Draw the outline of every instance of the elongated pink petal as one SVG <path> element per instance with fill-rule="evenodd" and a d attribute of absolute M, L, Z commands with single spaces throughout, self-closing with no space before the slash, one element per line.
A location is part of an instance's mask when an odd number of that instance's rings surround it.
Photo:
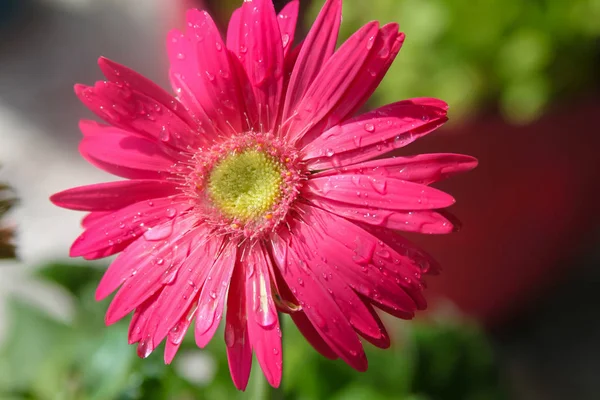
<path fill-rule="evenodd" d="M 395 252 L 403 257 L 410 259 L 416 265 L 416 269 L 413 269 L 413 275 L 430 274 L 434 275 L 439 273 L 441 271 L 441 267 L 437 261 L 430 255 L 426 252 L 422 250 L 413 243 L 402 236 L 398 234 L 392 233 L 380 227 L 361 225 L 361 227 L 377 238 L 395 251 Z"/>
<path fill-rule="evenodd" d="M 300 51 L 298 58 L 291 76 L 289 85 L 285 99 L 283 113 L 283 121 L 287 120 L 293 115 L 297 105 L 304 96 L 325 64 L 334 52 L 341 22 L 342 0 L 327 0 L 308 34 Z"/>
<path fill-rule="evenodd" d="M 191 50 L 196 52 L 197 70 L 196 77 L 185 76 L 186 79 L 202 80 L 197 83 L 205 88 L 202 96 L 198 96 L 198 100 L 209 117 L 217 123 L 221 131 L 229 133 L 238 132 L 242 129 L 242 120 L 243 102 L 235 72 L 230 64 L 228 52 L 215 23 L 206 11 L 188 10 L 187 18 L 186 36 L 192 46 Z M 177 61 L 186 62 L 181 60 L 176 57 Z"/>
<path fill-rule="evenodd" d="M 123 181 L 109 182 L 78 187 L 66 190 L 52 195 L 50 199 L 53 203 L 61 207 L 74 210 L 87 211 L 111 211 L 120 209 L 141 201 L 173 195 L 180 193 L 180 191 L 174 183 L 160 180 L 129 180 Z"/>
<path fill-rule="evenodd" d="M 145 330 L 146 324 L 150 316 L 153 314 L 156 307 L 156 301 L 160 295 L 160 290 L 151 296 L 136 308 L 130 323 L 128 333 L 128 343 L 133 344 L 141 341 L 146 334 Z"/>
<path fill-rule="evenodd" d="M 347 284 L 344 279 L 344 273 L 330 265 L 326 255 L 326 250 L 322 248 L 320 240 L 315 240 L 317 238 L 312 228 L 302 223 L 294 224 L 293 231 L 293 235 L 302 238 L 306 242 L 304 246 L 296 247 L 296 250 L 300 252 L 300 256 L 306 257 L 310 261 L 309 266 L 319 283 L 331 296 L 355 330 L 365 336 L 375 339 L 381 339 L 381 334 L 377 322 L 361 300 L 356 294 Z"/>
<path fill-rule="evenodd" d="M 426 303 L 422 294 L 423 287 L 422 272 L 419 261 L 406 254 L 401 254 L 381 240 L 360 227 L 344 219 L 322 210 L 308 206 L 300 206 L 303 211 L 302 218 L 306 225 L 305 232 L 312 237 L 312 242 L 318 242 L 329 264 L 344 270 L 347 283 L 360 294 L 374 302 L 396 311 L 395 315 L 402 318 L 412 318 L 415 309 L 422 309 L 426 307 Z"/>
<path fill-rule="evenodd" d="M 107 212 L 91 212 L 84 217 L 81 222 L 82 227 L 87 229 L 88 227 L 92 225 L 97 221 L 112 213 L 113 212 L 109 211 Z"/>
<path fill-rule="evenodd" d="M 202 225 L 187 233 L 202 239 L 196 243 L 179 270 L 174 280 L 164 288 L 159 300 L 160 304 L 157 311 L 148 323 L 153 329 L 152 335 L 155 342 L 161 342 L 189 308 L 198 298 L 202 287 L 215 261 L 218 251 L 222 244 L 222 238 L 212 236 L 211 230 L 208 226 Z M 184 338 L 172 337 L 171 341 Z"/>
<path fill-rule="evenodd" d="M 283 66 L 284 61 L 282 39 L 272 0 L 246 0 L 242 7 L 240 36 L 238 40 L 239 47 L 233 50 L 244 67 L 254 94 L 258 113 L 258 128 L 263 132 L 271 131 L 274 127 L 279 114 L 279 107 L 283 86 Z"/>
<path fill-rule="evenodd" d="M 220 255 L 219 255 L 211 269 L 202 289 L 199 299 L 195 327 L 195 337 L 196 343 L 200 348 L 204 348 L 212 338 L 221 321 L 224 307 L 226 293 L 229 286 L 236 258 L 236 245 L 226 243 Z"/>
<path fill-rule="evenodd" d="M 115 175 L 131 179 L 164 179 L 166 173 L 176 164 L 176 160 L 163 151 L 164 147 L 155 141 L 136 135 L 132 135 L 125 131 L 112 127 L 98 124 L 93 121 L 83 121 L 79 122 L 81 130 L 86 132 L 93 131 L 94 135 L 84 133 L 84 138 L 79 146 L 80 154 L 93 165 Z"/>
<path fill-rule="evenodd" d="M 293 117 L 285 121 L 282 128 L 293 144 L 303 137 L 309 130 L 320 122 L 335 106 L 341 100 L 352 81 L 360 71 L 378 34 L 378 22 L 371 22 L 364 26 L 349 38 L 327 62 L 323 67 L 296 107 L 291 112 Z"/>
<path fill-rule="evenodd" d="M 363 336 L 375 339 L 376 340 L 381 338 L 381 333 L 377 323 L 356 293 L 347 284 L 344 279 L 343 274 L 338 273 L 338 271 L 326 262 L 327 258 L 322 252 L 319 252 L 319 243 L 311 243 L 310 248 L 316 249 L 321 259 L 311 264 L 312 269 L 324 288 L 330 293 L 332 293 L 332 297 L 342 312 L 346 317 L 355 330 Z M 297 233 L 302 235 L 301 230 Z"/>
<path fill-rule="evenodd" d="M 173 326 L 169 332 L 165 345 L 164 360 L 165 364 L 170 364 L 174 358 L 183 341 L 183 340 L 195 315 L 195 311 L 198 304 L 192 303 L 180 319 L 175 326 Z"/>
<path fill-rule="evenodd" d="M 144 236 L 139 237 L 132 243 L 112 262 L 103 276 L 96 290 L 95 296 L 97 301 L 102 300 L 124 283 L 129 278 L 137 274 L 139 270 L 145 266 L 157 264 L 160 266 L 164 265 L 165 261 L 164 257 L 158 257 L 154 260 L 148 259 L 148 254 L 158 252 L 160 248 L 172 235 L 175 229 L 185 232 L 190 226 L 190 219 L 184 219 L 181 221 L 171 221 L 171 226 L 168 221 L 161 224 L 159 223 L 152 229 L 160 232 L 156 241 L 156 236 L 149 236 L 150 240 Z"/>
<path fill-rule="evenodd" d="M 119 320 L 132 311 L 153 294 L 164 286 L 173 282 L 182 264 L 186 259 L 190 252 L 191 235 L 187 235 L 190 227 L 187 223 L 180 231 L 176 232 L 166 239 L 156 241 L 149 240 L 145 237 L 140 238 L 134 243 L 145 250 L 137 248 L 135 254 L 133 251 L 129 253 L 126 261 L 119 267 L 123 270 L 131 270 L 131 265 L 137 261 L 136 267 L 127 278 L 113 299 L 106 313 L 105 320 L 107 324 L 112 324 Z M 143 340 L 147 339 L 154 344 L 151 329 L 147 329 L 146 336 Z M 99 285 L 97 296 L 100 289 Z"/>
<path fill-rule="evenodd" d="M 368 208 L 379 208 L 391 210 L 422 210 L 444 208 L 453 204 L 454 200 L 451 196 L 437 189 L 431 187 L 397 179 L 384 177 L 376 177 L 361 175 L 350 175 L 341 174 L 309 179 L 304 189 L 309 193 L 322 197 L 348 204 L 352 204 Z"/>
<path fill-rule="evenodd" d="M 331 347 L 322 337 L 320 333 L 316 329 L 303 311 L 298 311 L 290 315 L 292 319 L 302 334 L 315 350 L 328 359 L 334 360 L 339 358 L 338 354 Z"/>
<path fill-rule="evenodd" d="M 344 119 L 352 115 L 363 106 L 378 86 L 401 48 L 405 35 L 398 33 L 398 25 L 394 23 L 390 23 L 381 28 L 365 62 L 360 71 L 346 91 L 343 101 L 340 101 L 328 116 L 326 128 L 336 125 Z"/>
<path fill-rule="evenodd" d="M 378 326 L 380 336 L 377 338 L 371 336 L 363 335 L 361 331 L 357 332 L 364 338 L 368 341 L 375 346 L 380 348 L 385 349 L 389 348 L 391 344 L 389 335 L 383 323 L 375 310 L 372 305 L 368 302 L 363 302 L 363 303 L 370 313 L 376 322 Z"/>
<path fill-rule="evenodd" d="M 299 11 L 299 0 L 292 0 L 284 7 L 278 15 L 277 18 L 282 39 L 282 44 L 285 58 L 292 48 L 294 40 Z"/>
<path fill-rule="evenodd" d="M 174 113 L 184 121 L 189 124 L 193 123 L 191 117 L 176 99 L 170 94 L 156 84 L 135 71 L 129 68 L 104 57 L 99 57 L 98 64 L 103 73 L 108 80 L 117 84 L 126 85 L 128 89 L 135 91 L 155 100 L 162 105 Z"/>
<path fill-rule="evenodd" d="M 227 310 L 225 330 L 225 339 L 229 369 L 234 384 L 238 390 L 245 390 L 249 379 L 252 363 L 252 349 L 248 334 L 245 289 L 246 274 L 244 264 L 238 262 L 234 268 L 227 301 Z"/>
<path fill-rule="evenodd" d="M 171 222 L 171 231 L 175 228 L 177 216 L 193 206 L 183 202 L 181 198 L 159 198 L 132 204 L 98 220 L 87 228 L 85 232 L 74 241 L 70 251 L 70 257 L 84 256 L 90 253 L 94 253 L 106 250 L 115 246 L 123 250 L 121 246 L 145 235 L 150 238 L 166 237 L 170 235 L 169 226 L 160 230 L 153 228 L 163 222 Z"/>
<path fill-rule="evenodd" d="M 388 105 L 352 119 L 330 129 L 303 148 L 304 159 L 308 161 L 309 169 L 318 170 L 344 166 L 371 159 L 376 156 L 407 145 L 422 136 L 434 130 L 446 121 L 445 103 L 439 101 L 439 107 L 430 105 L 432 99 L 411 99 Z"/>
<path fill-rule="evenodd" d="M 278 387 L 281 381 L 282 369 L 282 356 L 281 333 L 276 308 L 273 300 L 269 270 L 274 268 L 261 245 L 254 245 L 248 252 L 244 261 L 246 272 L 246 308 L 249 340 L 267 380 L 273 387 Z"/>
<path fill-rule="evenodd" d="M 367 362 L 362 345 L 347 318 L 329 294 L 320 284 L 312 271 L 312 265 L 316 260 L 309 254 L 297 254 L 295 248 L 302 246 L 299 238 L 282 229 L 279 233 L 281 239 L 273 241 L 273 255 L 278 267 L 292 291 L 299 301 L 306 315 L 317 331 L 329 346 L 345 361 L 354 368 L 360 371 L 366 370 Z"/>
<path fill-rule="evenodd" d="M 236 54 L 240 47 L 240 42 L 242 27 L 242 6 L 234 10 L 230 18 L 227 30 L 227 34 L 226 39 L 227 48 Z"/>
<path fill-rule="evenodd" d="M 459 154 L 441 153 L 435 153 L 433 154 L 423 154 L 407 157 L 398 157 L 375 160 L 360 163 L 345 167 L 330 169 L 316 174 L 317 177 L 334 175 L 338 173 L 349 174 L 356 174 L 374 176 L 384 176 L 427 185 L 446 179 L 456 174 L 468 171 L 476 167 L 478 162 L 474 157 Z"/>
<path fill-rule="evenodd" d="M 189 146 L 196 146 L 200 143 L 200 139 L 185 122 L 170 110 L 166 108 L 160 103 L 140 93 L 129 90 L 118 84 L 110 82 L 97 82 L 94 87 L 87 87 L 83 85 L 75 85 L 75 92 L 82 102 L 92 111 L 109 123 L 117 127 L 142 134 L 178 149 L 185 149 Z"/>
<path fill-rule="evenodd" d="M 387 210 L 375 208 L 364 207 L 357 205 L 344 203 L 318 196 L 306 196 L 311 204 L 335 214 L 351 220 L 371 225 L 383 227 L 390 229 L 428 234 L 446 234 L 454 231 L 454 224 L 437 211 L 428 210 L 410 211 Z"/>

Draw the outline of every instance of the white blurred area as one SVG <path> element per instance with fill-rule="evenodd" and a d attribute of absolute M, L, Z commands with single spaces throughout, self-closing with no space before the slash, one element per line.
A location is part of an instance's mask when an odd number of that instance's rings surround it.
<path fill-rule="evenodd" d="M 81 213 L 60 209 L 47 200 L 52 193 L 75 186 L 115 179 L 89 165 L 78 155 L 77 147 L 80 136 L 77 126 L 79 118 L 94 118 L 77 99 L 72 90 L 74 83 L 91 84 L 102 77 L 95 60 L 102 55 L 129 66 L 165 86 L 166 81 L 165 34 L 178 12 L 172 0 L 16 0 L 21 3 L 18 13 L 0 25 L 0 166 L 0 180 L 12 186 L 21 202 L 9 216 L 7 222 L 16 225 L 19 261 L 0 262 L 0 341 L 5 329 L 5 303 L 8 295 L 15 295 L 40 305 L 52 313 L 68 319 L 69 300 L 64 295 L 30 280 L 27 271 L 43 262 L 67 258 L 71 242 L 81 231 L 80 225 Z"/>

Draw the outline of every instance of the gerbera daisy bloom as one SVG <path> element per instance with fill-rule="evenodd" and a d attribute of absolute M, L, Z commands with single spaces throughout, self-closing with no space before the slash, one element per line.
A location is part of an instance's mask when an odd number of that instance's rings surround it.
<path fill-rule="evenodd" d="M 91 212 L 82 220 L 85 231 L 74 243 L 69 254 L 93 260 L 119 253 L 99 284 L 96 295 L 98 301 L 118 289 L 105 316 L 108 325 L 133 312 L 128 341 L 138 344 L 138 354 L 145 358 L 166 338 L 165 362 L 171 362 L 192 322 L 196 343 L 202 348 L 210 341 L 225 314 L 225 340 L 232 379 L 239 389 L 246 388 L 253 351 L 270 385 L 279 386 L 282 370 L 281 333 L 278 312 L 288 313 L 308 341 L 327 358 L 340 358 L 359 371 L 367 370 L 367 363 L 360 337 L 384 349 L 390 340 L 374 307 L 406 320 L 425 307 L 422 275 L 439 270 L 432 259 L 393 231 L 399 230 L 432 233 L 450 233 L 454 225 L 438 210 L 454 204 L 453 197 L 427 185 L 476 166 L 475 158 L 453 154 L 427 154 L 410 157 L 380 157 L 440 127 L 446 120 L 447 104 L 431 97 L 400 101 L 353 118 L 378 85 L 404 42 L 397 24 L 368 23 L 335 50 L 341 16 L 341 0 L 328 0 L 303 43 L 293 48 L 299 1 L 292 1 L 277 15 L 270 0 L 247 0 L 233 13 L 224 42 L 208 12 L 189 10 L 185 32 L 172 31 L 169 35 L 170 78 L 175 97 L 130 69 L 102 57 L 98 62 L 107 79 L 90 87 L 78 85 L 74 89 L 84 104 L 109 124 L 81 121 L 83 136 L 79 151 L 91 164 L 128 180 L 78 187 L 54 195 L 51 200 L 60 207 Z"/>

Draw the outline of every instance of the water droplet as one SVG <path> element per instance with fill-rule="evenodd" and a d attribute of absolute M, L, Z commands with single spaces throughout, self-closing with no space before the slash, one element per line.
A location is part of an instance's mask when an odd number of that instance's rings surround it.
<path fill-rule="evenodd" d="M 165 142 L 169 141 L 170 137 L 170 133 L 167 127 L 163 125 L 159 134 L 159 139 L 164 142 Z"/>
<path fill-rule="evenodd" d="M 247 53 L 248 50 L 246 46 L 245 45 L 241 45 L 239 49 L 239 51 L 242 55 L 243 54 Z"/>
<path fill-rule="evenodd" d="M 383 46 L 379 52 L 378 54 L 380 58 L 384 59 L 389 57 L 390 53 L 390 48 L 387 46 Z"/>
<path fill-rule="evenodd" d="M 232 324 L 227 323 L 225 327 L 225 340 L 226 346 L 231 348 L 235 345 L 236 339 L 235 334 L 235 330 Z"/>
<path fill-rule="evenodd" d="M 290 39 L 290 35 L 286 33 L 282 35 L 282 40 L 283 48 L 286 48 L 288 46 Z"/>
<path fill-rule="evenodd" d="M 178 211 L 174 208 L 167 208 L 166 211 L 166 216 L 169 218 L 174 218 L 176 216 L 177 212 Z"/>
<path fill-rule="evenodd" d="M 375 36 L 371 36 L 367 42 L 367 46 L 366 46 L 369 51 L 373 46 L 375 41 Z"/>
<path fill-rule="evenodd" d="M 207 77 L 209 81 L 213 81 L 215 80 L 215 76 L 212 74 L 207 70 L 206 72 L 205 70 L 206 77 Z"/>
<path fill-rule="evenodd" d="M 297 280 L 299 285 L 302 286 L 304 286 L 304 282 L 302 278 L 298 278 Z"/>
<path fill-rule="evenodd" d="M 164 264 L 164 260 L 163 258 L 160 258 L 156 259 L 156 264 L 158 265 L 162 265 Z"/>
<path fill-rule="evenodd" d="M 176 57 L 178 58 L 176 59 L 183 60 L 185 59 L 185 55 L 182 53 L 178 53 Z"/>
<path fill-rule="evenodd" d="M 223 47 L 220 41 L 217 41 L 215 45 L 216 45 L 217 52 L 218 51 L 222 51 Z"/>
<path fill-rule="evenodd" d="M 168 238 L 172 234 L 173 228 L 173 223 L 159 227 L 155 227 L 147 230 L 144 234 L 144 238 L 149 241 L 159 241 Z"/>
<path fill-rule="evenodd" d="M 371 123 L 366 123 L 364 126 L 364 130 L 371 133 L 375 131 L 375 126 Z"/>
<path fill-rule="evenodd" d="M 138 346 L 137 352 L 139 357 L 143 358 L 147 358 L 152 352 L 154 348 L 153 341 L 151 335 L 149 335 L 141 341 Z"/>
<path fill-rule="evenodd" d="M 273 353 L 274 355 L 278 355 L 279 354 L 279 350 L 277 348 L 273 348 Z"/>

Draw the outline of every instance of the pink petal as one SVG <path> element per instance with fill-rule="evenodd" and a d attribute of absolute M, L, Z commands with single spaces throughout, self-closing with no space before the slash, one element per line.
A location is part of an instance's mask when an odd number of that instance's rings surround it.
<path fill-rule="evenodd" d="M 225 246 L 213 265 L 201 291 L 198 303 L 198 308 L 196 316 L 195 333 L 196 344 L 201 348 L 204 348 L 212 338 L 221 321 L 225 300 L 225 296 L 229 286 L 236 258 L 236 245 L 230 244 Z"/>
<path fill-rule="evenodd" d="M 304 96 L 311 85 L 325 64 L 334 52 L 336 45 L 341 20 L 342 0 L 327 0 L 307 36 L 301 49 L 294 69 L 292 73 L 284 104 L 283 115 L 283 120 L 285 121 L 292 116 L 297 105 Z"/>
<path fill-rule="evenodd" d="M 352 204 L 367 208 L 379 208 L 395 210 L 421 210 L 443 208 L 454 204 L 454 199 L 449 195 L 439 190 L 427 186 L 392 178 L 360 175 L 352 175 L 341 174 L 323 177 L 313 178 L 308 180 L 303 190 L 314 195 L 348 204 Z"/>
<path fill-rule="evenodd" d="M 269 383 L 274 387 L 278 387 L 281 381 L 282 369 L 282 357 L 281 334 L 276 308 L 274 303 L 269 272 L 273 267 L 262 246 L 258 244 L 248 250 L 246 258 L 242 261 L 246 269 L 246 310 L 248 317 L 247 323 L 250 343 L 257 357 L 259 363 Z"/>
<path fill-rule="evenodd" d="M 217 253 L 223 242 L 222 238 L 216 237 L 208 226 L 202 225 L 195 228 L 188 233 L 202 239 L 198 241 L 180 268 L 174 281 L 164 288 L 159 300 L 160 304 L 155 314 L 148 323 L 153 329 L 153 340 L 158 343 L 162 341 L 190 307 L 192 303 L 196 301 L 216 258 Z M 176 340 L 175 344 L 184 337 L 173 336 L 170 341 Z"/>
<path fill-rule="evenodd" d="M 128 343 L 133 344 L 141 341 L 145 334 L 145 330 L 146 324 L 150 316 L 153 314 L 156 307 L 156 301 L 160 295 L 160 291 L 159 291 L 151 296 L 136 308 L 130 323 L 128 334 Z"/>
<path fill-rule="evenodd" d="M 96 290 L 95 297 L 97 301 L 102 300 L 124 283 L 127 279 L 137 274 L 140 269 L 144 266 L 157 264 L 161 266 L 165 264 L 165 258 L 152 260 L 147 257 L 150 253 L 159 251 L 159 245 L 164 245 L 163 240 L 169 239 L 173 232 L 173 229 L 184 231 L 189 228 L 189 219 L 184 219 L 180 222 L 173 221 L 171 226 L 168 221 L 161 223 L 157 223 L 153 230 L 165 233 L 164 237 L 158 241 L 154 240 L 149 240 L 144 236 L 137 239 L 127 246 L 110 265 L 104 274 Z"/>
<path fill-rule="evenodd" d="M 377 238 L 391 248 L 398 254 L 402 256 L 403 258 L 408 259 L 417 267 L 413 269 L 413 275 L 428 274 L 437 274 L 441 271 L 441 267 L 437 261 L 427 253 L 405 238 L 398 234 L 390 232 L 384 228 L 372 226 L 365 226 L 361 225 L 361 227 Z"/>
<path fill-rule="evenodd" d="M 99 124 L 93 121 L 82 120 L 79 127 L 84 133 L 84 138 L 80 144 L 79 148 L 81 155 L 94 165 L 112 174 L 131 179 L 163 179 L 165 175 L 160 173 L 168 171 L 177 161 L 161 149 L 165 148 L 155 141 L 131 134 L 118 128 Z"/>
<path fill-rule="evenodd" d="M 385 349 L 389 348 L 391 344 L 389 335 L 383 323 L 375 310 L 371 304 L 367 302 L 362 302 L 367 308 L 376 322 L 378 326 L 380 337 L 376 338 L 369 336 L 363 335 L 359 330 L 359 334 L 368 341 L 375 346 L 380 348 Z"/>
<path fill-rule="evenodd" d="M 302 238 L 288 232 L 286 228 L 279 231 L 280 239 L 273 241 L 273 255 L 278 267 L 292 291 L 299 301 L 306 315 L 319 334 L 334 351 L 351 366 L 361 372 L 367 369 L 367 361 L 361 343 L 345 315 L 325 289 L 321 286 L 313 272 L 313 264 L 318 261 L 313 258 L 310 252 L 296 253 L 296 249 L 302 247 Z"/>
<path fill-rule="evenodd" d="M 306 245 L 295 248 L 308 260 L 310 257 L 309 267 L 314 274 L 322 288 L 326 290 L 353 327 L 357 331 L 363 335 L 372 338 L 377 339 L 381 338 L 381 333 L 376 321 L 371 314 L 362 301 L 350 287 L 346 284 L 344 275 L 341 271 L 329 264 L 328 259 L 325 255 L 327 251 L 321 246 L 321 242 L 317 240 L 312 228 L 301 223 L 298 223 L 293 226 L 293 235 L 302 238 Z"/>
<path fill-rule="evenodd" d="M 335 106 L 344 96 L 346 91 L 360 71 L 378 34 L 378 22 L 370 22 L 349 38 L 325 64 L 296 107 L 289 113 L 294 116 L 284 122 L 283 132 L 287 132 L 292 142 L 299 140 L 314 126 L 318 124 Z M 296 69 L 300 61 L 298 59 Z"/>
<path fill-rule="evenodd" d="M 87 87 L 83 85 L 75 85 L 75 92 L 82 102 L 93 112 L 110 124 L 122 129 L 142 134 L 178 149 L 186 149 L 190 146 L 196 147 L 202 142 L 202 138 L 190 128 L 188 124 L 175 113 L 158 101 L 138 92 L 130 90 L 127 86 L 111 82 L 97 82 L 94 87 Z"/>
<path fill-rule="evenodd" d="M 170 94 L 150 80 L 135 71 L 104 57 L 100 57 L 98 61 L 98 65 L 107 79 L 112 82 L 125 85 L 130 89 L 140 93 L 155 100 L 170 110 L 183 120 L 190 124 L 194 124 L 190 116 L 177 100 Z"/>
<path fill-rule="evenodd" d="M 245 390 L 247 385 L 252 364 L 252 350 L 248 334 L 246 307 L 246 296 L 244 295 L 245 285 L 245 269 L 243 264 L 238 262 L 234 268 L 228 295 L 225 331 L 225 341 L 227 348 L 227 355 L 229 368 L 232 379 L 235 385 L 238 390 Z"/>
<path fill-rule="evenodd" d="M 403 101 L 385 106 L 352 119 L 330 129 L 309 144 L 303 149 L 304 159 L 308 161 L 308 167 L 313 170 L 318 170 L 344 166 L 373 158 L 397 148 L 403 147 L 424 135 L 436 129 L 447 120 L 445 110 L 441 107 L 446 105 L 439 101 L 439 107 L 429 105 L 433 99 L 413 99 Z"/>
<path fill-rule="evenodd" d="M 381 28 L 367 59 L 361 69 L 347 90 L 344 96 L 344 101 L 339 102 L 328 117 L 326 128 L 336 125 L 347 117 L 352 115 L 363 106 L 378 86 L 401 48 L 405 35 L 398 32 L 398 25 L 394 23 L 390 23 Z"/>
<path fill-rule="evenodd" d="M 422 278 L 422 272 L 417 260 L 413 260 L 409 255 L 401 254 L 382 240 L 354 224 L 330 213 L 310 206 L 301 206 L 303 220 L 306 226 L 305 230 L 315 243 L 320 243 L 320 248 L 329 264 L 336 266 L 343 270 L 346 282 L 360 294 L 374 302 L 395 311 L 394 315 L 403 318 L 412 318 L 415 309 L 425 308 L 426 304 L 422 294 L 423 287 Z"/>
<path fill-rule="evenodd" d="M 337 354 L 323 338 L 319 332 L 315 328 L 311 322 L 303 311 L 298 311 L 290 315 L 299 330 L 308 342 L 312 345 L 315 350 L 328 359 L 334 360 L 339 358 Z"/>
<path fill-rule="evenodd" d="M 140 238 L 127 248 L 127 252 L 120 255 L 121 260 L 116 271 L 107 271 L 106 275 L 110 274 L 108 279 L 100 283 L 96 293 L 96 297 L 102 297 L 103 291 L 110 290 L 108 286 L 117 275 L 123 276 L 125 272 L 130 272 L 122 286 L 113 299 L 106 314 L 105 320 L 107 325 L 114 323 L 129 313 L 162 287 L 173 282 L 182 264 L 186 259 L 189 253 L 192 234 L 188 235 L 190 226 L 189 222 L 177 232 L 172 235 L 167 239 L 157 241 L 149 240 L 145 237 Z M 154 344 L 151 329 L 147 329 L 147 339 Z M 163 226 L 170 223 L 166 222 Z"/>
<path fill-rule="evenodd" d="M 244 67 L 252 87 L 258 109 L 258 126 L 262 132 L 272 131 L 279 114 L 279 106 L 282 93 L 283 81 L 283 71 L 284 61 L 282 39 L 272 0 L 246 0 L 243 4 L 241 14 L 241 25 L 240 36 L 238 40 L 239 47 L 233 50 Z"/>
<path fill-rule="evenodd" d="M 84 217 L 81 222 L 82 227 L 87 229 L 97 221 L 112 213 L 113 212 L 109 211 L 107 212 L 91 212 Z"/>
<path fill-rule="evenodd" d="M 427 210 L 413 211 L 398 211 L 386 210 L 375 208 L 370 208 L 344 203 L 321 197 L 312 195 L 307 197 L 311 204 L 345 218 L 366 224 L 384 227 L 389 229 L 430 234 L 446 234 L 454 231 L 455 228 L 452 222 L 436 211 Z"/>
<path fill-rule="evenodd" d="M 242 6 L 234 10 L 230 18 L 229 23 L 227 30 L 227 35 L 226 40 L 227 48 L 236 54 L 240 47 L 240 42 L 242 26 Z"/>
<path fill-rule="evenodd" d="M 375 160 L 360 163 L 345 167 L 330 169 L 314 175 L 319 177 L 333 175 L 337 173 L 366 175 L 373 176 L 385 176 L 421 184 L 428 185 L 448 178 L 456 174 L 471 170 L 477 166 L 478 162 L 474 157 L 458 154 L 437 153 L 435 154 L 423 154 L 407 157 L 398 157 Z"/>
<path fill-rule="evenodd" d="M 180 52 L 174 56 L 170 51 L 173 72 L 180 72 L 183 79 L 188 81 L 191 87 L 198 90 L 197 95 L 197 100 L 210 119 L 214 121 L 223 133 L 239 132 L 242 128 L 242 119 L 243 103 L 239 86 L 236 77 L 236 72 L 230 64 L 228 51 L 214 22 L 208 12 L 191 9 L 187 13 L 187 24 L 185 36 L 189 45 L 190 60 L 180 59 Z M 187 64 L 184 68 L 181 64 Z"/>
<path fill-rule="evenodd" d="M 294 40 L 299 11 L 299 0 L 291 0 L 281 11 L 277 17 L 280 32 L 281 32 L 284 57 L 286 57 L 292 47 Z"/>
<path fill-rule="evenodd" d="M 174 358 L 183 341 L 195 314 L 197 303 L 192 303 L 177 323 L 171 330 L 168 335 L 168 338 L 165 344 L 164 359 L 165 364 L 170 364 Z"/>
<path fill-rule="evenodd" d="M 167 230 L 177 228 L 179 218 L 174 218 L 193 206 L 184 202 L 179 198 L 160 198 L 133 204 L 99 219 L 74 241 L 70 251 L 70 257 L 84 256 L 90 253 L 94 253 L 121 246 L 132 241 L 145 234 L 149 237 L 155 238 L 160 236 L 167 237 L 171 233 Z M 152 229 L 164 221 L 172 223 L 161 230 Z"/>
<path fill-rule="evenodd" d="M 141 201 L 178 194 L 181 191 L 175 183 L 158 180 L 128 180 L 124 181 L 109 182 L 78 187 L 66 190 L 52 195 L 50 199 L 55 205 L 73 210 L 88 211 L 111 211 L 120 209 Z"/>

